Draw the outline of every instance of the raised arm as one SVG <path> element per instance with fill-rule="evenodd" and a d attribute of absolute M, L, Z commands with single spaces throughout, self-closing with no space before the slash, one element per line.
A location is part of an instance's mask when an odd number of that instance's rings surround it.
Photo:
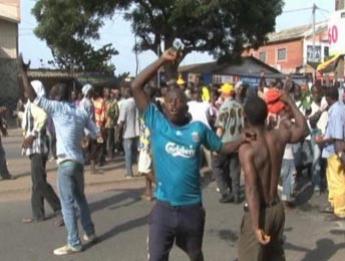
<path fill-rule="evenodd" d="M 252 228 L 255 234 L 257 239 L 261 244 L 265 245 L 270 242 L 270 236 L 266 235 L 262 228 L 261 229 L 259 225 L 260 207 L 260 196 L 258 188 L 258 178 L 256 170 L 254 164 L 253 165 L 254 159 L 254 155 L 249 145 L 243 145 L 239 151 L 239 159 L 244 172 L 245 186 L 245 193 L 251 219 L 252 224 Z"/>
<path fill-rule="evenodd" d="M 178 54 L 175 50 L 171 49 L 169 49 L 164 52 L 162 56 L 153 63 L 146 68 L 141 72 L 140 73 L 133 82 L 131 86 L 132 93 L 136 102 L 137 106 L 138 107 L 140 111 L 144 111 L 147 106 L 149 105 L 150 99 L 146 93 L 144 91 L 144 87 L 146 83 L 148 83 L 157 72 L 160 67 L 169 62 L 173 62 L 178 58 Z"/>
<path fill-rule="evenodd" d="M 22 79 L 24 90 L 27 94 L 30 101 L 33 102 L 37 96 L 36 92 L 35 91 L 31 85 L 28 79 L 27 73 L 28 65 L 24 64 L 23 58 L 21 54 L 18 59 L 19 68 L 19 72 Z"/>
<path fill-rule="evenodd" d="M 280 100 L 284 102 L 290 109 L 295 120 L 295 124 L 292 124 L 290 128 L 286 128 L 285 126 L 280 126 L 279 131 L 283 136 L 285 138 L 285 142 L 290 143 L 295 143 L 301 141 L 307 134 L 308 126 L 305 118 L 298 108 L 295 103 L 288 94 L 284 92 L 281 97 Z"/>

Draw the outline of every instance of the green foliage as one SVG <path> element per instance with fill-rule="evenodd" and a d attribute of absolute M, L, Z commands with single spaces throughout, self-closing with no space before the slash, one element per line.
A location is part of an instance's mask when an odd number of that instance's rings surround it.
<path fill-rule="evenodd" d="M 65 61 L 75 60 L 79 64 L 83 64 L 83 54 L 87 53 L 91 57 L 96 54 L 91 45 L 87 43 L 86 39 L 95 39 L 99 37 L 98 30 L 103 24 L 103 17 L 111 17 L 116 10 L 125 11 L 125 19 L 131 22 L 133 31 L 139 39 L 134 49 L 141 51 L 150 50 L 158 54 L 162 52 L 160 43 L 164 43 L 165 49 L 170 48 L 177 39 L 183 46 L 182 58 L 193 51 L 208 52 L 219 60 L 240 57 L 244 46 L 258 47 L 264 42 L 267 33 L 274 31 L 276 17 L 282 12 L 283 0 L 129 0 L 125 1 L 107 0 L 98 1 L 82 0 L 39 0 L 33 11 L 39 23 L 36 34 L 47 42 L 51 46 L 55 56 Z M 108 49 L 103 50 L 95 57 L 107 59 L 110 50 L 114 51 L 109 45 Z M 177 65 L 165 69 L 176 71 Z"/>
<path fill-rule="evenodd" d="M 207 52 L 220 61 L 239 58 L 243 50 L 244 46 L 251 46 L 257 48 L 265 41 L 267 33 L 274 31 L 276 17 L 282 12 L 283 0 L 134 0 L 129 9 L 127 6 L 129 12 L 125 15 L 125 19 L 131 21 L 133 30 L 140 39 L 135 47 L 139 51 L 151 50 L 156 53 L 161 52 L 160 47 L 163 42 L 166 49 L 171 47 L 176 40 L 183 44 L 182 59 L 192 51 Z M 177 66 L 170 66 L 165 68 L 169 78 L 176 75 Z"/>
<path fill-rule="evenodd" d="M 106 5 L 99 5 L 95 3 L 98 1 L 76 0 L 38 0 L 35 5 L 32 12 L 38 22 L 38 26 L 35 29 L 35 34 L 41 39 L 46 41 L 52 52 L 54 60 L 58 67 L 65 69 L 71 69 L 93 71 L 112 71 L 116 68 L 109 63 L 112 56 L 117 54 L 117 52 L 110 43 L 96 50 L 90 43 L 91 39 L 99 40 L 99 29 L 103 24 L 104 16 L 113 14 L 109 10 Z"/>
<path fill-rule="evenodd" d="M 133 31 L 141 38 L 136 48 L 140 50 L 151 50 L 157 53 L 160 42 L 164 42 L 166 48 L 172 47 L 174 40 L 179 40 L 184 46 L 183 56 L 193 51 L 208 52 L 218 58 L 226 58 L 239 56 L 243 49 L 244 45 L 250 45 L 254 47 L 260 46 L 264 41 L 267 33 L 274 31 L 276 16 L 282 12 L 283 0 L 180 0 L 138 0 L 132 2 L 134 3 L 125 18 L 132 21 Z"/>

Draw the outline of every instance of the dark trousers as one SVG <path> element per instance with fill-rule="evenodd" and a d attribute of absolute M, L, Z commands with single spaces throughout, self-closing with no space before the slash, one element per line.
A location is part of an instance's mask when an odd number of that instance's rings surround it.
<path fill-rule="evenodd" d="M 240 170 L 241 172 L 240 165 L 238 155 L 237 153 L 232 153 L 234 154 L 226 155 L 220 154 L 213 157 L 212 162 L 213 166 L 213 170 L 216 180 L 219 189 L 222 196 L 226 196 L 230 190 L 235 197 L 239 197 L 240 191 Z"/>
<path fill-rule="evenodd" d="M 264 232 L 270 236 L 270 243 L 264 246 L 259 243 L 254 232 L 249 211 L 245 211 L 242 221 L 238 245 L 239 261 L 285 261 L 285 258 L 283 246 L 283 233 L 285 221 L 285 216 L 283 204 L 279 201 L 276 205 L 269 207 L 260 207 L 259 227 L 264 230 Z"/>
<path fill-rule="evenodd" d="M 46 164 L 47 156 L 40 154 L 34 154 L 30 156 L 31 162 L 32 191 L 32 195 L 31 199 L 33 219 L 38 220 L 43 220 L 45 215 L 44 212 L 44 199 L 46 199 L 49 204 L 54 212 L 60 211 L 61 207 L 59 199 L 53 189 L 47 181 L 46 168 Z"/>
<path fill-rule="evenodd" d="M 55 159 L 57 158 L 56 149 L 56 138 L 55 134 L 50 134 L 49 137 L 49 144 L 50 152 L 53 158 Z"/>
<path fill-rule="evenodd" d="M 0 175 L 2 178 L 6 178 L 10 177 L 10 174 L 7 167 L 6 156 L 6 154 L 2 145 L 1 140 L 1 136 L 0 138 Z"/>
<path fill-rule="evenodd" d="M 107 149 L 108 157 L 112 158 L 114 157 L 115 149 L 115 128 L 107 128 Z"/>
<path fill-rule="evenodd" d="M 186 253 L 192 261 L 203 261 L 202 245 L 205 221 L 205 211 L 201 204 L 197 204 L 186 206 L 174 207 L 164 202 L 158 201 L 153 208 L 149 217 L 149 238 L 148 243 L 149 257 L 149 261 L 165 261 L 169 260 L 169 254 L 174 242 Z"/>

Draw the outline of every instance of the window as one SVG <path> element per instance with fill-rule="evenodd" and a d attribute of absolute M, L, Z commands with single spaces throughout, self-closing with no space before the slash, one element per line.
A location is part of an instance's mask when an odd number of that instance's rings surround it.
<path fill-rule="evenodd" d="M 324 47 L 324 59 L 329 57 L 329 47 L 325 46 L 327 47 Z"/>
<path fill-rule="evenodd" d="M 281 48 L 279 49 L 278 50 L 277 56 L 279 58 L 277 59 L 278 61 L 285 60 L 286 60 L 286 48 Z"/>
<path fill-rule="evenodd" d="M 263 61 L 261 62 L 266 62 L 266 52 L 259 52 L 259 60 Z"/>

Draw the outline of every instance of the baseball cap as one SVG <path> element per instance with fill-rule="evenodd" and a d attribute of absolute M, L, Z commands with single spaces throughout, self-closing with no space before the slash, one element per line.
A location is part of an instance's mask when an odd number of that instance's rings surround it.
<path fill-rule="evenodd" d="M 233 84 L 227 83 L 223 84 L 218 90 L 218 92 L 225 94 L 232 94 L 234 92 L 234 88 Z"/>

